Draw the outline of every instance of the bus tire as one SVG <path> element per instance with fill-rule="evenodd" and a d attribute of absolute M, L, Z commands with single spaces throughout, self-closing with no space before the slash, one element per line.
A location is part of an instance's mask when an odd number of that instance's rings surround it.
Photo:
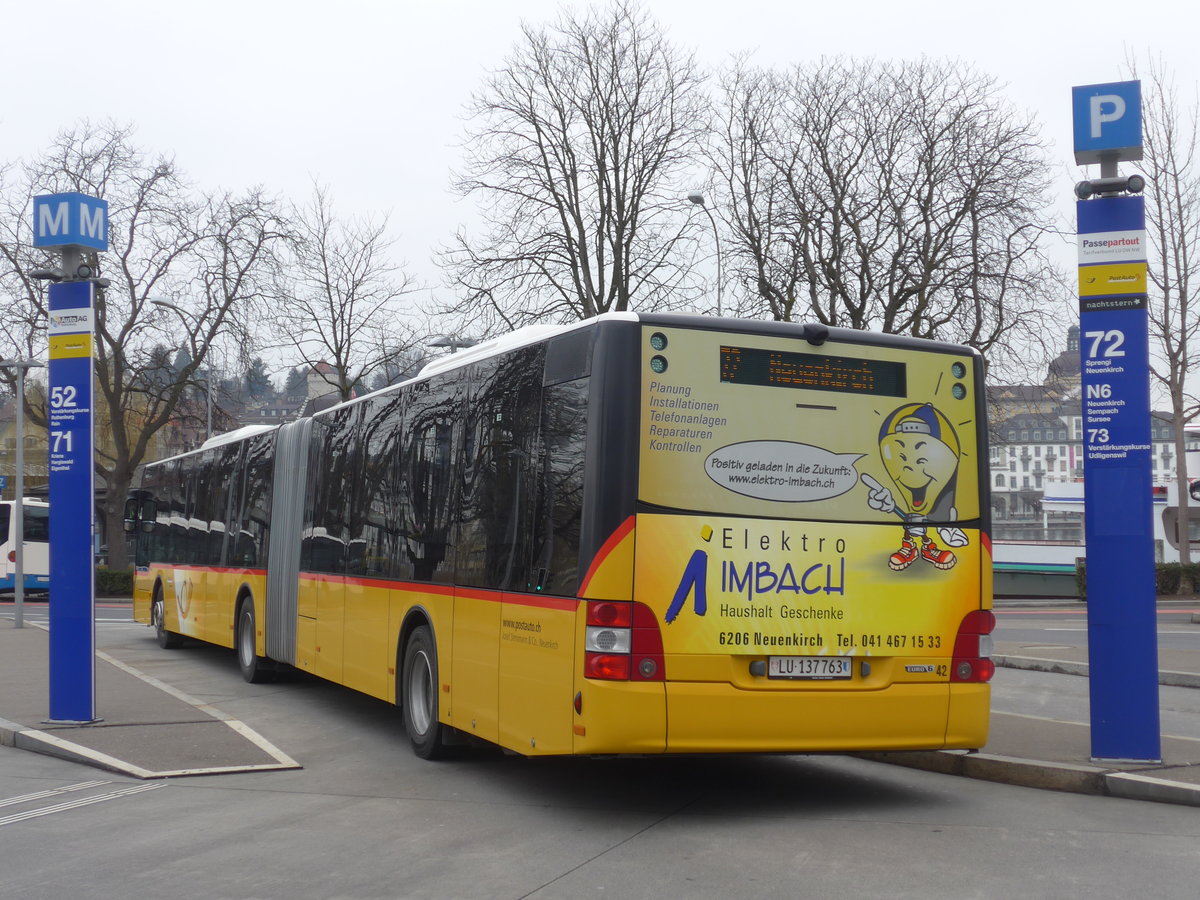
<path fill-rule="evenodd" d="M 235 632 L 235 646 L 239 667 L 244 680 L 250 683 L 261 683 L 270 679 L 271 667 L 267 659 L 257 656 L 256 639 L 256 622 L 253 599 L 245 596 L 238 605 Z"/>
<path fill-rule="evenodd" d="M 402 706 L 404 722 L 414 752 L 419 758 L 431 760 L 446 756 L 445 728 L 438 720 L 438 672 L 436 648 L 429 625 L 421 625 L 410 634 L 405 651 L 402 673 Z"/>
<path fill-rule="evenodd" d="M 151 607 L 151 623 L 154 628 L 156 641 L 160 648 L 167 649 L 177 649 L 183 645 L 183 637 L 166 629 L 165 622 L 165 607 L 161 585 L 156 585 L 154 589 Z"/>

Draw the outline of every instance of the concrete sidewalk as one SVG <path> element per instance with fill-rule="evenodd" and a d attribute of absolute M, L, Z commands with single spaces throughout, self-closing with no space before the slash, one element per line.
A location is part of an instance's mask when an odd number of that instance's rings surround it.
<path fill-rule="evenodd" d="M 1091 759 L 1091 731 L 1088 725 L 1064 722 L 1040 716 L 1008 714 L 992 710 L 990 739 L 982 752 L 969 754 L 955 751 L 867 754 L 868 758 L 924 769 L 1025 786 L 1200 806 L 1200 740 L 1161 738 L 1162 762 L 1157 764 L 1097 762 Z M 997 640 L 992 655 L 998 666 L 1080 677 L 1089 675 L 1086 647 L 1058 647 L 1051 649 Z M 1159 685 L 1200 689 L 1200 651 L 1158 648 Z M 1068 608 L 1073 601 L 1057 600 L 1025 603 L 997 600 L 997 609 Z M 1200 607 L 1199 598 L 1165 598 L 1160 598 L 1159 611 Z M 1200 614 L 1192 614 L 1192 622 L 1200 622 Z M 1081 611 L 1087 607 L 1075 601 Z"/>
<path fill-rule="evenodd" d="M 96 689 L 102 720 L 89 724 L 47 722 L 49 690 L 49 644 L 46 630 L 29 624 L 15 629 L 10 607 L 0 606 L 0 744 L 49 754 L 139 778 L 159 778 L 300 767 L 297 763 L 241 722 L 101 652 L 97 652 Z"/>
<path fill-rule="evenodd" d="M 98 654 L 97 685 L 104 721 L 87 725 L 46 723 L 48 690 L 48 634 L 38 627 L 14 628 L 10 609 L 0 604 L 0 744 L 51 754 L 142 778 L 155 778 L 299 767 L 245 724 L 105 654 Z M 983 752 L 937 751 L 857 754 L 863 758 L 1017 785 L 1200 806 L 1200 741 L 1163 738 L 1162 764 L 1099 765 L 1090 760 L 1090 730 L 1087 726 L 1036 716 L 993 712 L 990 741 Z M 1000 665 L 1074 674 L 1087 672 L 1083 651 L 1056 650 L 1045 656 L 1019 645 L 998 643 L 995 654 Z M 1164 683 L 1200 686 L 1200 650 L 1196 651 L 1164 651 L 1160 656 Z"/>
<path fill-rule="evenodd" d="M 1161 741 L 1162 762 L 1157 764 L 1097 762 L 1090 758 L 1091 726 L 1031 715 L 1008 714 L 993 710 L 988 745 L 979 753 L 952 751 L 859 754 L 867 758 L 928 770 L 1029 787 L 1200 806 L 1200 741 L 1163 737 Z M 1067 677 L 1087 676 L 1087 665 L 1083 660 L 1023 655 L 1017 645 L 997 644 L 996 660 L 999 666 L 1057 673 Z M 1194 687 L 1200 684 L 1200 659 L 1185 660 L 1172 658 L 1173 670 L 1160 670 L 1160 683 Z M 1056 652 L 1056 656 L 1078 657 L 1084 654 Z"/>

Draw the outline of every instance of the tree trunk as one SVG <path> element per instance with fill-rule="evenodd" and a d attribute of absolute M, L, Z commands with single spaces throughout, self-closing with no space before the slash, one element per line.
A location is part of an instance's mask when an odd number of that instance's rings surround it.
<path fill-rule="evenodd" d="M 1178 509 L 1177 528 L 1180 560 L 1179 593 L 1186 595 L 1194 593 L 1195 587 L 1190 568 L 1191 559 L 1189 513 L 1190 501 L 1189 482 L 1186 457 L 1186 436 L 1183 424 L 1185 419 L 1178 405 L 1174 411 L 1175 419 L 1176 482 L 1178 497 Z"/>
<path fill-rule="evenodd" d="M 107 497 L 102 508 L 104 523 L 104 536 L 107 542 L 108 552 L 108 568 L 115 570 L 122 570 L 131 566 L 123 524 L 124 504 L 132 480 L 131 476 L 122 476 L 109 475 Z"/>

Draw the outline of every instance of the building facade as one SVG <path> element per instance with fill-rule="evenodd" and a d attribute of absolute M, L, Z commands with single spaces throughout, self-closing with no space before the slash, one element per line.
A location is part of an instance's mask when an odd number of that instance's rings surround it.
<path fill-rule="evenodd" d="M 1067 350 L 1050 363 L 1043 385 L 1000 385 L 989 387 L 990 449 L 989 465 L 993 515 L 993 537 L 997 540 L 1083 540 L 1083 526 L 1080 515 L 1044 510 L 1043 499 L 1054 494 L 1058 485 L 1083 482 L 1083 429 L 1078 326 L 1070 327 Z M 1152 472 L 1154 485 L 1166 485 L 1174 480 L 1176 473 L 1175 428 L 1171 414 L 1154 410 L 1151 414 Z M 1189 446 L 1200 448 L 1200 436 L 1191 436 Z"/>

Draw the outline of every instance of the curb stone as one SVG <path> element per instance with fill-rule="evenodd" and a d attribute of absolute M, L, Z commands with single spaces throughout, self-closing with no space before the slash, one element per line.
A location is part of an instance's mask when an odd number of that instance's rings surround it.
<path fill-rule="evenodd" d="M 1111 796 L 1195 806 L 1200 806 L 1200 786 L 1176 782 L 1151 776 L 1134 773 L 1112 773 L 1106 777 L 1106 785 Z"/>
<path fill-rule="evenodd" d="M 1023 760 L 991 754 L 957 751 L 915 751 L 850 754 L 858 758 L 943 774 L 951 774 L 1017 786 L 1181 805 L 1200 806 L 1200 787 L 1146 775 L 1073 764 Z"/>
<path fill-rule="evenodd" d="M 1095 795 L 1105 795 L 1104 778 L 1106 770 L 1096 767 L 1040 761 L 1036 762 L 991 754 L 962 751 L 907 751 L 880 753 L 859 753 L 854 755 L 860 758 L 945 774 L 951 774 L 1012 785 Z"/>
<path fill-rule="evenodd" d="M 996 665 L 1001 667 L 1087 677 L 1089 673 L 1088 664 L 1069 661 L 1005 655 L 997 655 L 992 657 Z M 1158 681 L 1159 685 L 1191 688 L 1200 688 L 1200 674 L 1167 670 L 1160 670 Z"/>

